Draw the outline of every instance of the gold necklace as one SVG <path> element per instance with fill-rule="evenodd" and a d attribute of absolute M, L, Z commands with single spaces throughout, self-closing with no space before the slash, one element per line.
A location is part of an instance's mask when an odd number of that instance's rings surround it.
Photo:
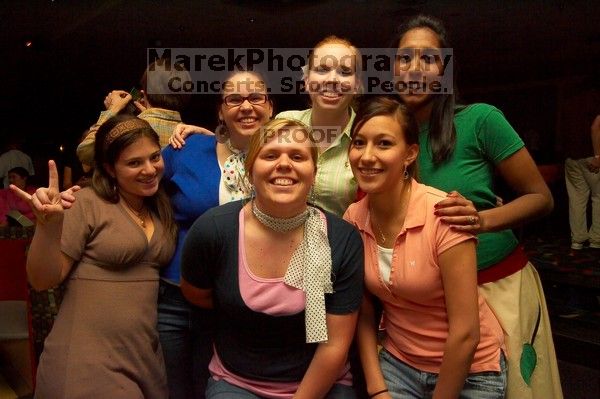
<path fill-rule="evenodd" d="M 387 238 L 383 233 L 381 229 L 377 223 L 376 224 L 373 218 L 372 219 L 373 211 L 372 213 L 369 205 L 369 218 L 371 222 L 372 226 L 374 226 L 381 238 L 382 242 L 382 244 L 385 244 Z M 410 184 L 407 188 L 407 189 L 403 195 L 404 199 L 404 203 L 400 206 L 408 207 L 408 198 L 410 198 L 410 188 L 411 190 Z M 402 214 L 404 210 L 401 210 Z"/>
<path fill-rule="evenodd" d="M 371 212 L 369 209 L 369 212 L 371 223 L 376 229 L 380 236 L 382 241 L 382 244 L 385 244 L 386 240 L 386 236 L 383 233 L 378 224 L 377 225 L 371 216 Z"/>
<path fill-rule="evenodd" d="M 124 201 L 126 205 L 126 206 L 131 212 L 138 220 L 137 221 L 141 226 L 141 227 L 145 229 L 146 228 L 146 224 L 145 219 L 147 209 L 143 203 L 139 211 L 134 208 L 125 197 L 121 195 L 121 197 Z"/>

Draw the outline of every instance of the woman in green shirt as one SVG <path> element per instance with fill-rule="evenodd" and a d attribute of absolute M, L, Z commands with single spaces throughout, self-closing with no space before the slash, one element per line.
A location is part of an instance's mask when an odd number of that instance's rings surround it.
<path fill-rule="evenodd" d="M 395 86 L 409 88 L 398 94 L 414 114 L 420 127 L 420 151 L 418 161 L 421 182 L 449 192 L 448 198 L 437 204 L 437 213 L 454 228 L 478 234 L 478 281 L 481 289 L 505 331 L 508 353 L 508 377 L 507 398 L 562 398 L 556 359 L 545 300 L 538 274 L 525 255 L 516 238 L 510 229 L 549 213 L 553 207 L 553 200 L 549 190 L 522 141 L 498 109 L 486 104 L 474 104 L 458 108 L 455 103 L 456 87 L 447 94 L 438 94 L 428 90 L 412 90 L 409 82 L 433 82 L 449 70 L 437 60 L 445 59 L 444 49 L 450 48 L 442 22 L 422 14 L 400 25 L 394 46 L 398 49 L 394 72 L 396 81 L 404 84 Z M 493 189 L 493 179 L 496 171 L 517 194 L 515 199 L 501 206 L 496 206 L 496 196 Z"/>

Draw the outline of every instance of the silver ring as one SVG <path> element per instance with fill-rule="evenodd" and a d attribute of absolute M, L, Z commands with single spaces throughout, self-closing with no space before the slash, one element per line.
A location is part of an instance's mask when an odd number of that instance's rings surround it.
<path fill-rule="evenodd" d="M 469 216 L 468 219 L 470 224 L 473 225 L 476 223 L 476 217 L 474 216 Z"/>

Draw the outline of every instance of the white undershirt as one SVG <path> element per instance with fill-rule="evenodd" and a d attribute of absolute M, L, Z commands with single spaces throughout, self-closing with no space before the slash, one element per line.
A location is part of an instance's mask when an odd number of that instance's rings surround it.
<path fill-rule="evenodd" d="M 379 268 L 383 281 L 387 283 L 390 281 L 391 265 L 393 252 L 393 248 L 385 248 L 378 245 L 378 260 Z"/>

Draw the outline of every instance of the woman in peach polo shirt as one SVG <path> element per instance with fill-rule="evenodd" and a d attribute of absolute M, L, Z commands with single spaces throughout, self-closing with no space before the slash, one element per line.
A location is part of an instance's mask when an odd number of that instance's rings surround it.
<path fill-rule="evenodd" d="M 435 204 L 447 196 L 445 192 L 415 182 L 415 162 L 418 152 L 418 128 L 406 108 L 395 99 L 379 97 L 361 105 L 356 118 L 349 155 L 351 165 L 360 187 L 368 195 L 348 209 L 344 217 L 360 230 L 365 247 L 365 283 L 367 290 L 361 309 L 357 334 L 361 359 L 370 398 L 468 398 L 487 399 L 504 397 L 506 378 L 503 333 L 498 322 L 478 290 L 475 248 L 476 240 L 473 235 L 452 229 L 433 213 Z M 375 296 L 383 304 L 386 333 L 381 352 L 377 353 L 376 320 L 373 302 Z"/>

